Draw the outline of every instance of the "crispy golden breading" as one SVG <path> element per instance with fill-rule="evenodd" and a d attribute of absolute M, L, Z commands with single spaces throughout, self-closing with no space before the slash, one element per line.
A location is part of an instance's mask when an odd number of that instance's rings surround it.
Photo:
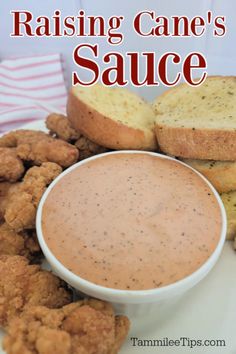
<path fill-rule="evenodd" d="M 3 222 L 4 220 L 4 216 L 6 208 L 7 203 L 9 199 L 12 194 L 16 193 L 17 190 L 19 186 L 19 183 L 13 183 L 5 182 L 1 182 L 0 185 L 0 222 Z"/>
<path fill-rule="evenodd" d="M 4 221 L 4 217 L 6 205 L 7 198 L 8 192 L 12 185 L 11 183 L 7 182 L 1 182 L 0 185 L 0 222 L 2 222 Z"/>
<path fill-rule="evenodd" d="M 103 153 L 109 151 L 108 149 L 96 144 L 84 136 L 81 136 L 75 143 L 75 145 L 79 150 L 80 151 L 79 160 L 82 160 L 92 156 L 95 155 Z"/>
<path fill-rule="evenodd" d="M 115 354 L 118 352 L 127 336 L 130 327 L 130 323 L 129 319 L 125 316 L 116 316 L 115 321 L 115 338 L 116 338 L 114 347 L 109 354 Z"/>
<path fill-rule="evenodd" d="M 40 166 L 35 166 L 29 169 L 26 173 L 23 180 L 19 185 L 15 192 L 11 194 L 6 203 L 5 212 L 4 217 L 7 224 L 13 229 L 18 232 L 27 229 L 35 229 L 35 222 L 37 207 L 40 200 L 47 186 L 61 173 L 62 169 L 59 165 L 49 162 L 43 164 Z"/>
<path fill-rule="evenodd" d="M 69 166 L 75 163 L 78 159 L 78 149 L 74 146 L 64 141 L 57 139 L 55 139 L 49 135 L 41 131 L 25 130 L 19 130 L 8 133 L 0 138 L 0 147 L 12 147 L 16 148 L 17 156 L 24 161 L 31 161 L 36 165 L 40 165 L 44 162 L 54 162 L 58 164 L 64 168 Z"/>
<path fill-rule="evenodd" d="M 66 116 L 56 113 L 51 113 L 46 119 L 46 126 L 52 135 L 56 135 L 58 138 L 68 142 L 77 140 L 82 135 L 78 132 L 71 126 L 69 121 Z"/>
<path fill-rule="evenodd" d="M 116 354 L 126 337 L 129 327 L 129 322 L 127 318 L 123 316 L 115 316 L 111 306 L 99 300 L 85 300 L 73 303 L 56 310 L 51 310 L 41 306 L 33 307 L 28 309 L 18 318 L 13 319 L 8 328 L 8 333 L 4 340 L 4 348 L 8 354 L 49 354 L 53 353 L 58 354 Z"/>
<path fill-rule="evenodd" d="M 19 232 L 25 229 L 31 229 L 35 228 L 35 223 L 37 208 L 33 202 L 33 197 L 29 193 L 25 192 L 18 193 L 11 198 L 7 204 L 6 210 L 4 216 L 6 223 L 13 229 L 17 232 Z"/>
<path fill-rule="evenodd" d="M 69 142 L 73 141 L 75 145 L 79 150 L 79 160 L 82 160 L 91 156 L 108 151 L 108 149 L 98 145 L 93 142 L 74 129 L 69 121 L 66 116 L 61 114 L 53 113 L 47 117 L 46 122 L 47 127 L 50 131 L 50 133 L 55 135 L 59 138 Z"/>
<path fill-rule="evenodd" d="M 24 177 L 23 182 L 21 185 L 21 190 L 30 194 L 31 194 L 33 198 L 33 201 L 36 205 L 40 201 L 42 194 L 45 190 L 45 187 L 49 185 L 62 171 L 62 169 L 58 164 L 49 162 L 48 163 L 44 163 L 40 166 L 35 166 L 29 169 L 26 173 Z"/>
<path fill-rule="evenodd" d="M 0 326 L 6 327 L 11 319 L 15 316 L 19 316 L 21 312 L 30 306 L 41 305 L 51 308 L 58 308 L 70 302 L 71 300 L 71 292 L 66 288 L 66 284 L 61 280 L 50 272 L 43 270 L 42 271 L 38 265 L 29 265 L 27 258 L 20 256 L 6 256 L 0 256 Z"/>
<path fill-rule="evenodd" d="M 14 148 L 8 148 L 0 147 L 0 181 L 4 181 L 15 182 L 19 180 L 23 174 L 25 169 L 23 164 L 20 158 L 18 157 L 16 152 Z"/>
<path fill-rule="evenodd" d="M 40 248 L 37 239 L 36 235 L 34 231 L 31 232 L 27 231 L 17 233 L 13 230 L 5 223 L 0 226 L 0 256 L 5 255 L 19 255 L 24 256 L 30 260 L 34 260 L 38 259 L 41 254 Z"/>

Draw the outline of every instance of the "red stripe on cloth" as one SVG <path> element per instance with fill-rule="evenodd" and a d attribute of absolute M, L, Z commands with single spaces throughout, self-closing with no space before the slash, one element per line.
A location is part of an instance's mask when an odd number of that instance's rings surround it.
<path fill-rule="evenodd" d="M 43 105 L 27 106 L 23 106 L 15 105 L 13 106 L 17 108 L 10 109 L 6 109 L 1 111 L 1 108 L 2 104 L 0 104 L 0 118 L 1 120 L 1 115 L 7 114 L 9 113 L 21 111 L 25 111 L 35 109 L 42 110 L 48 112 L 50 111 L 45 107 Z M 55 107 L 55 110 L 57 107 L 61 109 L 61 110 L 65 110 L 66 106 L 65 104 L 63 105 L 57 105 L 59 106 Z"/>
<path fill-rule="evenodd" d="M 23 70 L 21 69 L 26 69 L 34 67 L 46 65 L 51 64 L 57 63 L 58 65 L 60 62 L 60 60 L 52 59 L 54 60 L 51 60 L 43 62 L 34 63 L 22 65 L 21 66 L 11 67 L 5 66 L 7 65 L 0 64 L 0 68 L 2 68 L 6 70 L 14 71 Z"/>
<path fill-rule="evenodd" d="M 16 119 L 11 121 L 5 122 L 0 123 L 0 129 L 4 127 L 5 126 L 9 126 L 13 124 L 19 123 L 20 124 L 31 122 L 39 120 L 42 120 L 42 118 L 26 118 L 22 119 Z"/>
<path fill-rule="evenodd" d="M 18 105 L 16 105 L 14 106 L 18 108 L 11 109 L 7 109 L 3 111 L 0 110 L 0 116 L 4 114 L 6 114 L 11 113 L 16 111 L 16 112 L 24 110 L 39 108 L 38 106 L 24 106 L 22 107 Z M 1 103 L 0 106 L 1 108 Z"/>
<path fill-rule="evenodd" d="M 7 84 L 2 82 L 0 82 L 0 86 L 1 84 L 2 86 L 14 89 L 18 89 L 26 91 L 38 91 L 51 88 L 60 87 L 65 87 L 64 82 L 57 83 L 44 85 L 45 86 L 41 86 L 26 88 L 25 87 L 23 88 L 12 85 Z"/>
<path fill-rule="evenodd" d="M 4 60 L 0 66 L 0 132 L 6 132 L 13 129 L 20 129 L 25 124 L 42 120 L 47 114 L 53 110 L 58 111 L 65 111 L 65 106 L 67 95 L 66 85 L 65 87 L 61 56 L 57 53 L 46 55 L 21 56 Z M 41 95 L 45 97 L 37 97 Z M 36 97 L 31 97 L 35 95 Z"/>
<path fill-rule="evenodd" d="M 41 74 L 29 76 L 27 77 L 23 77 L 17 78 L 6 75 L 2 73 L 0 73 L 0 77 L 1 77 L 5 78 L 9 80 L 20 81 L 32 80 L 32 79 L 48 77 L 55 76 L 59 74 L 62 74 L 62 71 L 60 70 L 56 71 L 53 71 L 55 72 Z"/>
<path fill-rule="evenodd" d="M 2 92 L 0 90 L 0 95 L 4 95 L 14 97 L 18 97 L 25 98 L 33 100 L 37 100 L 41 101 L 39 100 L 45 101 L 57 99 L 62 98 L 66 98 L 67 96 L 67 94 L 62 94 L 54 96 L 47 97 L 41 98 L 43 97 L 36 98 L 38 97 L 32 97 L 25 95 L 18 94 L 14 93 L 10 93 Z"/>
<path fill-rule="evenodd" d="M 23 59 L 32 59 L 42 57 L 50 57 L 55 56 L 53 57 L 57 56 L 57 57 L 59 56 L 62 61 L 63 57 L 60 54 L 56 53 L 52 53 L 50 54 L 35 54 L 31 56 L 26 55 L 16 56 L 12 56 L 9 58 L 4 59 L 4 61 L 15 61 Z"/>
<path fill-rule="evenodd" d="M 8 103 L 6 103 L 2 102 L 4 103 L 0 103 L 0 107 L 14 107 L 18 106 L 18 104 Z"/>

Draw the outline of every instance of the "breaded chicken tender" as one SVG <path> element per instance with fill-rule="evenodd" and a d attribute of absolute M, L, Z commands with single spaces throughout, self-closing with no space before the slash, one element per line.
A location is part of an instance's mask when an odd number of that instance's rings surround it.
<path fill-rule="evenodd" d="M 74 142 L 75 146 L 79 149 L 79 160 L 82 160 L 91 156 L 108 151 L 108 149 L 98 145 L 90 140 L 74 129 L 69 121 L 66 116 L 61 114 L 53 113 L 47 117 L 46 121 L 46 125 L 49 130 L 51 134 L 55 135 L 59 138 L 69 142 Z"/>
<path fill-rule="evenodd" d="M 19 157 L 18 157 L 15 149 L 13 148 L 6 148 L 2 147 L 1 149 L 0 147 L 0 181 L 4 181 L 15 182 L 19 180 L 23 174 L 25 169 L 23 163 Z"/>
<path fill-rule="evenodd" d="M 7 224 L 13 229 L 18 232 L 19 232 L 25 229 L 35 229 L 35 222 L 37 207 L 40 200 L 47 186 L 62 172 L 62 168 L 58 165 L 54 163 L 48 162 L 43 164 L 40 166 L 35 166 L 29 169 L 26 173 L 23 180 L 16 189 L 15 193 L 11 193 L 11 195 L 8 199 L 6 203 L 4 218 Z"/>
<path fill-rule="evenodd" d="M 25 130 L 16 130 L 18 131 L 13 131 L 1 137 L 0 138 L 0 147 L 12 147 L 16 148 L 17 156 L 24 161 L 30 161 L 36 165 L 40 165 L 44 162 L 53 162 L 58 164 L 64 168 L 69 166 L 75 163 L 78 159 L 78 149 L 74 146 L 64 141 L 57 139 L 55 139 L 49 135 L 41 131 Z"/>
<path fill-rule="evenodd" d="M 0 256 L 5 255 L 19 255 L 24 256 L 31 261 L 33 260 L 37 260 L 41 254 L 40 248 L 37 239 L 36 234 L 33 230 L 32 232 L 28 231 L 17 233 L 13 230 L 5 223 L 0 226 Z"/>
<path fill-rule="evenodd" d="M 75 143 L 75 145 L 79 150 L 80 151 L 79 160 L 82 160 L 98 154 L 100 154 L 109 151 L 108 149 L 96 144 L 84 136 L 81 136 Z"/>
<path fill-rule="evenodd" d="M 0 256 L 0 326 L 6 327 L 11 319 L 15 316 L 19 316 L 28 306 L 41 305 L 51 308 L 58 308 L 71 302 L 71 293 L 67 288 L 64 282 L 50 272 L 43 270 L 42 271 L 38 265 L 29 265 L 27 258 L 20 256 Z"/>
<path fill-rule="evenodd" d="M 74 141 L 78 139 L 82 135 L 74 129 L 70 124 L 70 123 L 66 116 L 61 114 L 55 113 L 51 113 L 46 119 L 46 126 L 52 135 L 56 135 L 58 138 L 68 142 Z"/>
<path fill-rule="evenodd" d="M 9 326 L 7 335 L 4 340 L 3 346 L 8 354 L 49 354 L 53 353 L 58 354 L 113 354 L 117 353 L 125 338 L 128 332 L 129 326 L 129 322 L 127 318 L 123 316 L 115 316 L 111 306 L 99 300 L 85 300 L 73 303 L 56 310 L 51 310 L 45 307 L 38 306 L 27 309 L 20 317 L 12 320 Z"/>
<path fill-rule="evenodd" d="M 0 185 L 0 223 L 4 221 L 4 216 L 6 208 L 7 203 L 11 195 L 13 195 L 17 190 L 20 183 L 13 183 L 5 182 L 1 182 Z"/>

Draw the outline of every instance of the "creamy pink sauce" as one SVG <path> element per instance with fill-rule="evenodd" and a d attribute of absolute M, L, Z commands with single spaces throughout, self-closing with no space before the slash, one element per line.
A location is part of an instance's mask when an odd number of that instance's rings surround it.
<path fill-rule="evenodd" d="M 94 283 L 110 288 L 140 290 L 161 287 L 179 280 L 196 271 L 211 255 L 219 241 L 222 225 L 220 209 L 214 195 L 206 183 L 191 170 L 174 161 L 149 155 L 120 153 L 106 156 L 90 161 L 67 174 L 56 184 L 48 196 L 43 207 L 42 226 L 45 241 L 58 260 L 70 270 L 81 277 Z"/>

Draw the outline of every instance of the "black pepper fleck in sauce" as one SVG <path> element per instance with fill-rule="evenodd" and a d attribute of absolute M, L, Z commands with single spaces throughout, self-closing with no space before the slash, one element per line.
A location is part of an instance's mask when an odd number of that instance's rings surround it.
<path fill-rule="evenodd" d="M 45 239 L 49 247 L 61 263 L 83 278 L 103 286 L 120 289 L 141 290 L 164 286 L 179 280 L 197 270 L 208 258 L 214 250 L 219 240 L 221 229 L 221 218 L 220 209 L 213 194 L 207 185 L 188 168 L 173 161 L 148 155 L 120 153 L 93 160 L 72 171 L 61 179 L 53 188 L 44 204 L 42 226 Z"/>

